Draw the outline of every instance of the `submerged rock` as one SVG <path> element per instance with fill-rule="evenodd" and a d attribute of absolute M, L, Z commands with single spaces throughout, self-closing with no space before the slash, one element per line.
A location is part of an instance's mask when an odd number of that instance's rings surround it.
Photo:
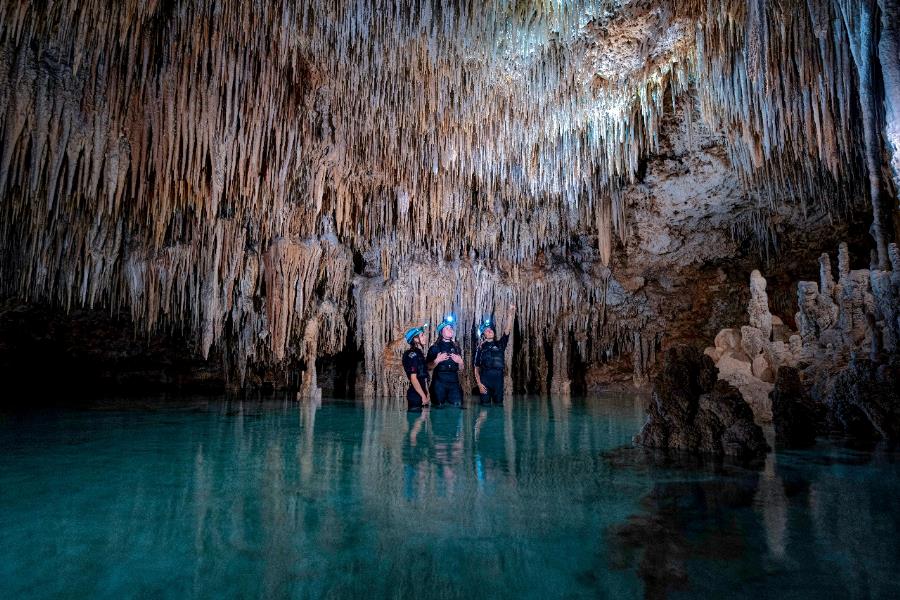
<path fill-rule="evenodd" d="M 669 350 L 665 356 L 661 370 L 653 385 L 653 392 L 647 421 L 634 439 L 635 443 L 646 447 L 687 451 L 746 458 L 762 456 L 768 449 L 761 428 L 755 424 L 752 411 L 737 389 L 726 381 L 718 380 L 716 368 L 710 357 L 686 346 L 677 346 Z"/>

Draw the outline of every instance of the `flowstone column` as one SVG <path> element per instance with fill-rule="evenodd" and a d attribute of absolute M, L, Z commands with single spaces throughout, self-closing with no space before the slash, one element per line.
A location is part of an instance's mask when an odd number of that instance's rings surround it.
<path fill-rule="evenodd" d="M 512 375 L 513 359 L 514 339 L 514 327 L 510 324 L 509 340 L 508 338 L 507 349 L 504 359 L 505 364 L 504 373 L 504 402 L 508 401 L 513 396 L 513 382 Z"/>
<path fill-rule="evenodd" d="M 878 0 L 881 16 L 881 26 L 879 45 L 879 54 L 883 80 L 884 94 L 885 142 L 891 158 L 890 165 L 895 187 L 900 191 L 900 3 L 896 0 Z"/>
<path fill-rule="evenodd" d="M 561 331 L 558 334 L 553 346 L 553 354 L 552 358 L 553 370 L 550 389 L 551 394 L 555 396 L 558 395 L 568 396 L 570 393 L 570 381 L 568 377 L 568 346 L 566 334 Z"/>
<path fill-rule="evenodd" d="M 306 325 L 302 344 L 304 353 L 306 358 L 306 369 L 301 375 L 301 380 L 300 387 L 297 393 L 297 400 L 311 400 L 316 401 L 321 400 L 321 390 L 317 384 L 316 360 L 319 334 L 319 322 L 318 318 L 310 318 Z"/>
<path fill-rule="evenodd" d="M 645 366 L 647 362 L 645 354 L 645 347 L 642 336 L 640 331 L 636 330 L 632 333 L 633 337 L 632 363 L 633 369 L 633 384 L 637 387 L 642 387 L 648 383 L 649 377 L 647 376 Z"/>

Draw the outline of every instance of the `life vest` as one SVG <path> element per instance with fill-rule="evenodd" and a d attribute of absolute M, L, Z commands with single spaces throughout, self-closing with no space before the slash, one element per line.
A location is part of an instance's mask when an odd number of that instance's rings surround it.
<path fill-rule="evenodd" d="M 479 347 L 476 359 L 475 364 L 482 371 L 502 371 L 505 366 L 505 351 L 508 338 L 505 334 L 500 340 L 485 341 Z"/>

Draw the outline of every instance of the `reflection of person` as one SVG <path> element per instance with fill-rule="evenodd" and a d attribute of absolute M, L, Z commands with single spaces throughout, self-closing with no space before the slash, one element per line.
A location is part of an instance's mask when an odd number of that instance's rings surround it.
<path fill-rule="evenodd" d="M 475 379 L 479 389 L 481 402 L 486 405 L 491 403 L 502 404 L 504 395 L 505 352 L 507 347 L 516 309 L 515 304 L 510 304 L 506 319 L 504 333 L 502 337 L 498 340 L 495 335 L 495 325 L 490 319 L 486 319 L 479 328 L 480 337 L 481 341 L 476 352 L 474 360 L 474 369 Z"/>
<path fill-rule="evenodd" d="M 404 478 L 404 493 L 407 499 L 412 500 L 416 499 L 427 476 L 429 463 L 428 456 L 428 446 L 427 435 L 423 447 L 418 447 L 418 439 L 424 428 L 427 432 L 427 425 L 429 418 L 429 411 L 419 411 L 415 413 L 408 413 L 409 430 L 408 445 L 404 452 L 403 466 Z"/>
<path fill-rule="evenodd" d="M 410 430 L 409 434 L 410 446 L 414 448 L 417 444 L 418 435 L 424 425 L 427 418 L 428 413 L 426 412 L 417 417 Z"/>
<path fill-rule="evenodd" d="M 424 355 L 422 350 L 426 341 L 424 331 L 425 325 L 409 329 L 405 334 L 405 338 L 411 347 L 403 354 L 403 366 L 410 383 L 407 393 L 408 410 L 413 411 L 429 405 L 428 384 L 428 372 Z"/>
<path fill-rule="evenodd" d="M 438 327 L 437 332 L 439 339 L 430 347 L 425 360 L 429 367 L 433 368 L 433 394 L 436 408 L 448 403 L 460 408 L 464 408 L 462 404 L 463 395 L 458 375 L 464 364 L 461 355 L 461 349 L 454 339 L 455 334 L 453 315 L 448 315 Z"/>

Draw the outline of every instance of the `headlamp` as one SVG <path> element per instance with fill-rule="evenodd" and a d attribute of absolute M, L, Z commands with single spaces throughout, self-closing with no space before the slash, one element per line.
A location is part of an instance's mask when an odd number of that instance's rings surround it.
<path fill-rule="evenodd" d="M 455 327 L 455 317 L 452 313 L 448 313 L 444 318 L 437 328 L 437 334 L 440 335 L 443 329 L 448 326 Z"/>
<path fill-rule="evenodd" d="M 478 327 L 478 332 L 479 336 L 483 335 L 484 331 L 489 328 L 493 329 L 493 325 L 490 318 L 485 318 L 482 323 Z"/>

